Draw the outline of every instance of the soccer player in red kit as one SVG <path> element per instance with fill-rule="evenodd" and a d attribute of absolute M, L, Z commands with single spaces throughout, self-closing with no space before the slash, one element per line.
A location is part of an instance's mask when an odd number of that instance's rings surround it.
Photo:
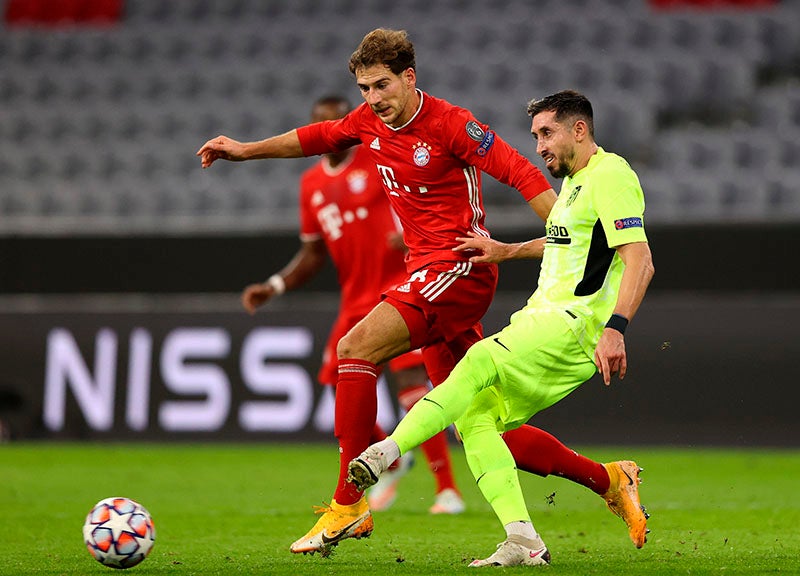
<path fill-rule="evenodd" d="M 237 160 L 301 157 L 340 151 L 361 143 L 368 150 L 391 203 L 403 226 L 408 276 L 404 282 L 384 292 L 383 300 L 338 342 L 339 371 L 334 430 L 339 441 L 340 473 L 332 503 L 310 531 L 290 546 L 292 553 L 325 551 L 345 538 L 362 538 L 372 533 L 373 521 L 365 496 L 347 478 L 349 462 L 367 448 L 376 415 L 376 384 L 379 365 L 407 351 L 421 347 L 429 377 L 434 385 L 441 383 L 470 346 L 482 337 L 481 319 L 491 303 L 497 282 L 497 264 L 470 262 L 471 253 L 453 250 L 460 244 L 457 238 L 474 234 L 488 238 L 481 189 L 481 171 L 518 190 L 544 222 L 557 197 L 543 173 L 468 111 L 416 89 L 415 49 L 404 31 L 376 29 L 366 35 L 348 62 L 365 102 L 340 120 L 312 124 L 256 142 L 243 143 L 221 135 L 208 141 L 197 152 L 205 169 L 218 159 Z M 519 469 L 545 476 L 553 473 L 583 484 L 606 498 L 624 492 L 623 479 L 616 471 L 573 452 L 548 433 L 527 425 L 503 435 Z"/>
<path fill-rule="evenodd" d="M 339 340 L 379 302 L 383 291 L 403 281 L 406 276 L 401 226 L 389 203 L 369 154 L 363 147 L 357 146 L 340 152 L 325 154 L 321 160 L 302 174 L 300 187 L 301 248 L 288 264 L 265 282 L 248 285 L 242 293 L 242 304 L 250 314 L 274 297 L 304 284 L 320 272 L 329 254 L 334 263 L 341 291 L 339 314 L 328 338 L 318 379 L 322 385 L 336 385 L 338 372 L 336 346 Z M 446 433 L 439 433 L 421 446 L 436 481 L 436 499 L 429 512 L 454 514 L 464 511 L 464 503 L 456 486 L 450 461 Z M 397 385 L 399 405 L 406 411 L 428 391 L 428 379 L 421 352 L 414 350 L 390 360 L 388 364 Z M 368 503 L 371 510 L 386 510 L 395 499 L 397 481 L 410 465 L 408 458 L 384 482 L 380 482 L 368 492 Z M 311 122 L 341 119 L 351 110 L 350 103 L 341 96 L 329 96 L 317 100 L 312 109 Z M 371 437 L 375 443 L 387 436 L 376 423 Z"/>

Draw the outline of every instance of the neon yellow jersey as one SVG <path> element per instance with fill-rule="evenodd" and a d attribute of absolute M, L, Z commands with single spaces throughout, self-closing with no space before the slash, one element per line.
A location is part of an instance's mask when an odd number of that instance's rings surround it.
<path fill-rule="evenodd" d="M 566 311 L 571 317 L 584 320 L 572 324 L 584 350 L 592 357 L 599 337 L 616 304 L 624 264 L 614 248 L 628 243 L 647 242 L 644 226 L 644 196 L 638 178 L 624 158 L 599 148 L 585 167 L 573 176 L 564 178 L 559 196 L 547 220 L 546 231 L 547 236 L 537 289 L 529 299 L 524 310 L 531 312 L 537 309 L 558 309 Z"/>

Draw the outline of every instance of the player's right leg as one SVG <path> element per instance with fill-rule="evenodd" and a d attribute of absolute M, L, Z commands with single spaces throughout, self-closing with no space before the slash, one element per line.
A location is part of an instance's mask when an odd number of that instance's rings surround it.
<path fill-rule="evenodd" d="M 497 360 L 502 365 L 505 379 L 504 393 L 511 402 L 507 419 L 510 426 L 528 421 L 532 415 L 559 401 L 596 372 L 593 360 L 588 357 L 574 337 L 575 330 L 568 323 L 581 321 L 556 312 L 537 311 L 533 314 L 517 314 L 497 338 L 504 346 L 493 350 Z M 555 474 L 582 484 L 604 498 L 610 509 L 626 522 L 631 539 L 638 548 L 644 544 L 647 516 L 639 503 L 638 490 L 638 467 L 627 464 L 622 467 L 615 463 L 604 465 L 584 457 L 566 447 L 552 435 L 531 426 L 525 425 L 504 433 L 504 438 L 516 461 L 519 469 L 542 475 Z M 629 476 L 635 480 L 627 482 Z"/>
<path fill-rule="evenodd" d="M 543 477 L 550 475 L 556 475 L 580 484 L 602 496 L 608 489 L 611 482 L 603 465 L 577 453 L 565 445 L 553 435 L 543 430 L 530 425 L 523 425 L 518 428 L 504 432 L 503 438 L 514 456 L 518 469 Z"/>
<path fill-rule="evenodd" d="M 544 477 L 553 474 L 564 478 L 586 487 L 602 497 L 608 505 L 610 510 L 623 519 L 628 527 L 631 540 L 640 549 L 646 541 L 646 523 L 648 515 L 639 501 L 638 486 L 638 473 L 640 469 L 634 464 L 630 467 L 627 461 L 605 464 L 594 461 L 570 449 L 553 436 L 545 431 L 529 425 L 525 425 L 502 435 L 505 441 L 515 458 L 518 469 Z M 628 483 L 623 469 L 628 469 L 628 474 L 636 481 Z"/>
<path fill-rule="evenodd" d="M 372 532 L 373 522 L 363 491 L 347 481 L 347 467 L 350 460 L 356 457 L 366 448 L 377 417 L 377 403 L 376 388 L 379 364 L 409 349 L 409 334 L 402 317 L 391 305 L 380 303 L 339 341 L 337 351 L 339 358 L 339 375 L 336 390 L 335 415 L 335 434 L 339 442 L 340 471 L 338 481 L 331 505 L 323 510 L 323 514 L 311 530 L 292 544 L 290 549 L 293 553 L 324 552 L 344 539 L 366 537 Z"/>
<path fill-rule="evenodd" d="M 456 366 L 448 378 L 418 401 L 399 423 L 392 434 L 385 440 L 369 447 L 349 463 L 349 480 L 362 489 L 374 485 L 393 461 L 442 431 L 455 422 L 469 407 L 473 399 L 483 390 L 489 387 L 496 381 L 497 375 L 493 362 L 479 362 L 478 357 L 484 358 L 488 355 L 477 353 L 483 342 L 478 342 Z"/>
<path fill-rule="evenodd" d="M 610 510 L 625 521 L 629 531 L 629 536 L 637 548 L 642 548 L 646 541 L 648 516 L 644 506 L 640 504 L 638 486 L 640 482 L 639 474 L 642 469 L 633 461 L 619 461 L 602 465 L 606 468 L 611 479 L 609 489 L 602 495 Z"/>

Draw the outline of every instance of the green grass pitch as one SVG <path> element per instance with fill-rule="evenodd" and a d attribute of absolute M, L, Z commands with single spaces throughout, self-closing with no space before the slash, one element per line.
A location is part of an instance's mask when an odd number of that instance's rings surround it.
<path fill-rule="evenodd" d="M 90 558 L 82 543 L 81 525 L 93 503 L 108 496 L 126 496 L 140 501 L 153 514 L 158 538 L 149 559 L 128 571 L 140 575 L 273 575 L 381 574 L 428 575 L 473 572 L 466 566 L 473 557 L 489 555 L 505 534 L 473 483 L 459 446 L 452 449 L 456 474 L 468 505 L 468 512 L 456 517 L 431 516 L 426 512 L 432 501 L 433 481 L 419 452 L 416 465 L 403 481 L 397 502 L 390 511 L 375 514 L 375 531 L 370 539 L 343 541 L 330 558 L 289 554 L 288 545 L 314 524 L 312 506 L 330 498 L 337 469 L 336 445 L 266 444 L 90 444 L 24 443 L 0 445 L 0 575 L 85 575 L 113 573 Z M 633 548 L 622 521 L 608 512 L 600 497 L 555 476 L 544 479 L 522 473 L 523 485 L 534 522 L 551 550 L 551 567 L 502 569 L 503 573 L 536 571 L 559 575 L 800 574 L 800 451 L 646 448 L 584 447 L 581 452 L 597 460 L 633 458 L 645 468 L 640 494 L 651 515 L 649 541 L 641 551 Z"/>

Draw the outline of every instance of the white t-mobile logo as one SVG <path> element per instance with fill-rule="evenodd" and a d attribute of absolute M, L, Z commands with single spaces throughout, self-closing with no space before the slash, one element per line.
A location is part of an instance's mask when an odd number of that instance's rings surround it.
<path fill-rule="evenodd" d="M 343 220 L 338 204 L 332 203 L 321 208 L 317 213 L 317 217 L 325 232 L 331 240 L 336 240 L 342 236 L 342 230 Z"/>
<path fill-rule="evenodd" d="M 399 196 L 397 190 L 403 190 L 406 192 L 411 193 L 411 188 L 405 185 L 400 185 L 395 179 L 394 173 L 392 167 L 376 164 L 377 168 L 385 186 L 389 189 L 389 194 Z M 421 187 L 418 187 L 418 193 L 425 193 L 428 191 L 427 187 Z"/>

